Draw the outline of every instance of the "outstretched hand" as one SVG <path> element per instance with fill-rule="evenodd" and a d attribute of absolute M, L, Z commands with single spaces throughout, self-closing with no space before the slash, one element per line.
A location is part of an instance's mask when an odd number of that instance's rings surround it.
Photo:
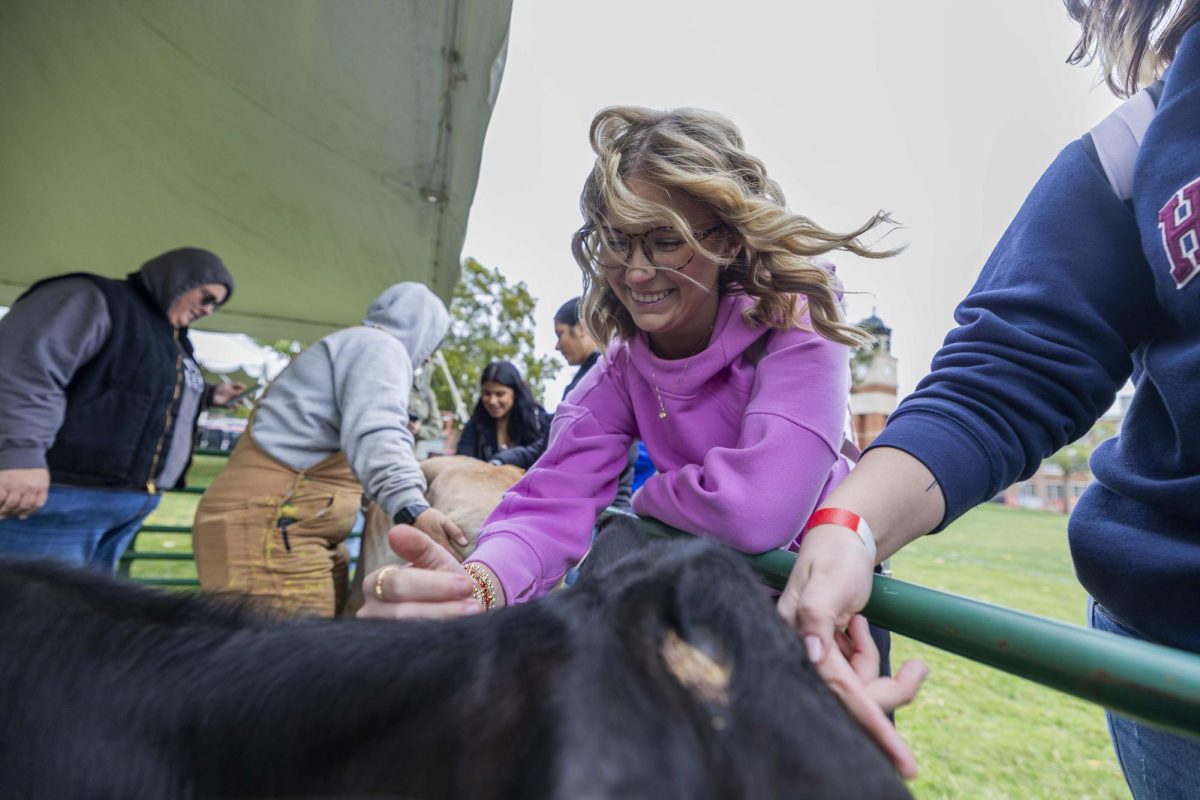
<path fill-rule="evenodd" d="M 926 665 L 917 659 L 905 662 L 892 678 L 881 676 L 879 652 L 870 636 L 866 618 L 856 614 L 846 633 L 839 632 L 836 637 L 837 646 L 815 663 L 817 671 L 849 712 L 876 742 L 892 762 L 899 774 L 907 780 L 917 776 L 917 765 L 914 755 L 885 713 L 912 701 L 928 672 Z"/>
<path fill-rule="evenodd" d="M 363 582 L 364 604 L 356 615 L 361 618 L 447 618 L 483 612 L 483 608 L 472 596 L 473 582 L 455 559 L 444 547 L 416 528 L 408 525 L 397 525 L 388 532 L 389 544 L 395 553 L 408 563 L 401 566 L 387 565 L 367 575 Z"/>
<path fill-rule="evenodd" d="M 916 776 L 917 766 L 912 752 L 884 713 L 912 701 L 927 673 L 927 667 L 920 661 L 905 662 L 892 678 L 879 676 L 879 653 L 869 635 L 867 621 L 858 613 L 870 598 L 874 565 L 868 552 L 856 538 L 836 526 L 817 526 L 806 533 L 787 585 L 777 604 L 778 611 L 801 635 L 810 660 L 841 702 L 891 759 L 898 772 L 908 780 Z"/>
<path fill-rule="evenodd" d="M 811 661 L 820 661 L 813 653 L 828 653 L 835 647 L 834 632 L 846 629 L 852 617 L 864 608 L 872 592 L 874 563 L 870 553 L 854 535 L 838 525 L 817 525 L 805 533 L 786 586 L 778 602 L 778 612 L 803 636 Z"/>

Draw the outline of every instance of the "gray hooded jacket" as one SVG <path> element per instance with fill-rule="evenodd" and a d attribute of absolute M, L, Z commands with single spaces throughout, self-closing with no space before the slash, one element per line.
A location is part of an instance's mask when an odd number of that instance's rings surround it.
<path fill-rule="evenodd" d="M 272 383 L 255 411 L 252 434 L 255 443 L 271 457 L 297 470 L 310 468 L 337 451 L 343 451 L 366 494 L 392 517 L 404 506 L 424 502 L 425 481 L 412 450 L 413 438 L 407 427 L 407 408 L 414 366 L 432 354 L 449 328 L 449 315 L 442 301 L 421 283 L 399 283 L 388 288 L 372 304 L 362 325 L 326 336 L 297 356 Z"/>

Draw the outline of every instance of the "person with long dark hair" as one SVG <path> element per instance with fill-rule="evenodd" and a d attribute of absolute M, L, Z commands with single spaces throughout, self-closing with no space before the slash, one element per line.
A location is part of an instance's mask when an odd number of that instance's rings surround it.
<path fill-rule="evenodd" d="M 543 407 L 536 402 L 516 366 L 507 361 L 492 361 L 483 371 L 480 381 L 481 393 L 470 420 L 464 428 L 456 449 L 457 454 L 469 456 L 486 461 L 495 460 L 504 451 L 537 443 L 549 425 L 550 417 Z M 522 468 L 528 468 L 536 456 L 507 462 Z"/>

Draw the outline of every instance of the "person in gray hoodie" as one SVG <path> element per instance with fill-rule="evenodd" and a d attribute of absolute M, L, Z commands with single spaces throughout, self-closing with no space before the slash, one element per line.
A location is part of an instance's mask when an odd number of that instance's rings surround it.
<path fill-rule="evenodd" d="M 122 280 L 81 272 L 47 278 L 30 287 L 0 322 L 0 529 L 0 554 L 53 558 L 75 565 L 111 570 L 146 517 L 159 503 L 158 489 L 181 486 L 192 455 L 196 418 L 203 407 L 227 403 L 245 388 L 238 384 L 207 385 L 194 359 L 187 329 L 193 321 L 213 313 L 233 296 L 233 278 L 216 254 L 197 248 L 179 248 L 153 258 Z"/>
<path fill-rule="evenodd" d="M 331 333 L 298 355 L 261 396 L 249 425 L 226 466 L 202 498 L 193 527 L 194 550 L 202 589 L 244 593 L 284 611 L 333 616 L 340 612 L 346 597 L 349 561 L 344 546 L 364 495 L 378 504 L 395 523 L 412 524 L 449 548 L 451 539 L 465 545 L 465 534 L 447 516 L 425 503 L 425 481 L 414 454 L 407 410 L 414 368 L 436 349 L 449 328 L 449 315 L 442 301 L 421 283 L 399 283 L 388 288 L 372 304 L 362 325 Z"/>

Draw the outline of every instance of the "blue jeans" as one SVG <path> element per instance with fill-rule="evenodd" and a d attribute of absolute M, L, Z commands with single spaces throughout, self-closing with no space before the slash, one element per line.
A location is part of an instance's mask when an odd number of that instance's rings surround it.
<path fill-rule="evenodd" d="M 55 484 L 50 487 L 46 504 L 27 519 L 9 518 L 0 520 L 0 556 L 45 557 L 75 566 L 91 566 L 101 570 L 111 572 L 145 519 L 159 504 L 160 496 L 138 491 L 81 488 Z"/>
<path fill-rule="evenodd" d="M 1110 712 L 1106 711 L 1109 731 L 1119 763 L 1135 800 L 1183 800 L 1187 798 L 1200 798 L 1200 740 L 1174 735 Z M 1137 639 L 1144 638 L 1117 621 L 1099 604 L 1089 598 L 1088 610 L 1089 626 L 1093 629 Z"/>

